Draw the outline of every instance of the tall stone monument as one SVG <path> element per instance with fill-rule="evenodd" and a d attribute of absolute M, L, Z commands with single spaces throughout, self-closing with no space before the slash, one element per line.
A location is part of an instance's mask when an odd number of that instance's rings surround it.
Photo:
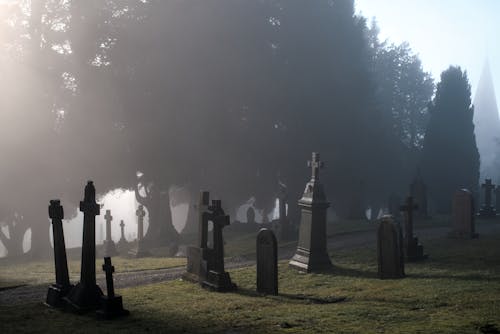
<path fill-rule="evenodd" d="M 278 295 L 278 273 L 277 256 L 278 258 L 277 249 L 277 239 L 272 231 L 264 228 L 260 230 L 257 236 L 256 244 L 257 266 L 257 292 L 265 294 Z"/>
<path fill-rule="evenodd" d="M 410 194 L 415 200 L 419 207 L 417 212 L 416 212 L 415 216 L 419 218 L 428 218 L 429 216 L 428 212 L 427 197 L 427 187 L 424 182 L 419 169 L 417 170 L 417 174 L 413 181 L 410 185 Z"/>
<path fill-rule="evenodd" d="M 128 246 L 128 243 L 125 237 L 125 229 L 124 231 L 125 225 L 123 220 L 120 221 L 120 226 L 121 236 L 119 241 L 118 242 L 117 246 L 122 250 Z"/>
<path fill-rule="evenodd" d="M 68 270 L 64 236 L 62 222 L 64 215 L 63 207 L 60 204 L 60 200 L 51 200 L 48 210 L 50 219 L 52 219 L 54 254 L 56 281 L 57 282 L 49 287 L 46 299 L 46 304 L 53 307 L 59 307 L 63 305 L 63 299 L 73 287 L 70 283 Z"/>
<path fill-rule="evenodd" d="M 304 272 L 319 272 L 333 267 L 327 252 L 326 225 L 328 203 L 322 186 L 319 179 L 319 171 L 323 166 L 318 153 L 312 152 L 312 161 L 308 162 L 308 166 L 312 168 L 312 173 L 311 180 L 307 183 L 302 198 L 297 202 L 301 210 L 301 218 L 299 232 L 299 239 L 296 252 L 290 262 L 290 266 Z"/>
<path fill-rule="evenodd" d="M 484 190 L 484 203 L 481 207 L 478 214 L 481 217 L 489 218 L 491 217 L 495 217 L 496 215 L 496 210 L 492 205 L 492 193 L 495 188 L 495 185 L 493 185 L 491 179 L 486 179 L 484 184 L 480 185 Z"/>
<path fill-rule="evenodd" d="M 85 190 L 84 200 L 80 202 L 80 211 L 84 213 L 82 252 L 81 267 L 81 277 L 80 281 L 70 292 L 65 299 L 71 310 L 78 312 L 83 312 L 95 309 L 99 306 L 101 297 L 103 294 L 100 288 L 96 283 L 96 273 L 95 262 L 96 258 L 95 249 L 95 216 L 100 215 L 100 207 L 95 200 L 95 189 L 92 181 L 88 181 Z"/>
<path fill-rule="evenodd" d="M 466 189 L 461 189 L 456 191 L 453 198 L 452 209 L 452 215 L 453 229 L 451 233 L 450 232 L 450 237 L 459 238 L 463 238 L 467 239 L 479 237 L 475 231 L 474 210 L 475 210 L 474 205 L 473 197 L 470 191 Z"/>
<path fill-rule="evenodd" d="M 405 276 L 404 267 L 404 262 L 403 241 L 401 229 L 399 224 L 395 223 L 393 217 L 390 215 L 386 215 L 382 217 L 377 233 L 378 274 L 381 279 L 391 279 L 402 278 Z"/>
<path fill-rule="evenodd" d="M 414 212 L 420 209 L 419 205 L 414 204 L 412 196 L 408 196 L 406 202 L 406 204 L 400 207 L 400 211 L 405 212 L 404 219 L 405 224 L 404 243 L 404 250 L 406 257 L 407 261 L 418 261 L 427 258 L 427 255 L 424 255 L 423 250 L 423 246 L 419 244 L 418 238 L 414 236 L 413 222 Z"/>
<path fill-rule="evenodd" d="M 136 210 L 137 222 L 138 226 L 137 237 L 137 242 L 136 247 L 128 253 L 138 258 L 142 257 L 146 257 L 151 255 L 148 251 L 144 242 L 144 219 L 146 212 L 144 211 L 144 207 L 143 205 L 139 205 L 138 209 Z"/>
<path fill-rule="evenodd" d="M 111 223 L 113 219 L 112 215 L 111 214 L 111 210 L 106 210 L 106 213 L 104 217 L 106 222 L 106 238 L 103 243 L 103 245 L 105 257 L 109 257 L 117 255 L 118 253 L 116 249 L 114 241 L 112 240 L 111 227 Z"/>

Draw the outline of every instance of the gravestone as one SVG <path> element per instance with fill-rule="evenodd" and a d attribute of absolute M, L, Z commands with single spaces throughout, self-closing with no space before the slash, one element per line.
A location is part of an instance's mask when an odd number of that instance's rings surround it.
<path fill-rule="evenodd" d="M 96 283 L 95 256 L 95 216 L 100 215 L 100 207 L 95 200 L 95 189 L 92 181 L 89 180 L 85 188 L 84 200 L 80 202 L 80 211 L 84 213 L 82 252 L 81 267 L 81 277 L 80 281 L 69 293 L 65 299 L 70 309 L 77 312 L 83 312 L 95 309 L 99 306 L 101 297 L 103 294 L 100 288 Z"/>
<path fill-rule="evenodd" d="M 105 319 L 111 319 L 116 317 L 129 315 L 129 311 L 124 309 L 123 306 L 122 296 L 116 295 L 114 289 L 113 274 L 115 269 L 111 262 L 111 257 L 104 257 L 104 263 L 102 268 L 106 276 L 107 296 L 102 295 L 101 300 L 101 305 L 100 309 L 96 312 L 99 317 Z"/>
<path fill-rule="evenodd" d="M 469 190 L 466 189 L 462 189 L 455 192 L 453 199 L 452 208 L 452 215 L 453 229 L 449 236 L 456 238 L 475 238 L 479 236 L 475 232 L 474 209 L 474 203 L 473 196 Z"/>
<path fill-rule="evenodd" d="M 419 218 L 429 218 L 428 212 L 427 193 L 427 187 L 424 182 L 419 169 L 416 176 L 410 186 L 410 194 L 415 200 L 419 207 L 417 212 L 416 212 L 415 216 Z"/>
<path fill-rule="evenodd" d="M 137 258 L 146 257 L 152 255 L 148 251 L 145 244 L 144 239 L 144 229 L 143 231 L 144 223 L 144 218 L 146 213 L 143 205 L 139 205 L 138 209 L 136 211 L 138 229 L 137 234 L 137 240 L 136 247 L 128 253 Z"/>
<path fill-rule="evenodd" d="M 481 207 L 478 214 L 481 217 L 485 217 L 487 218 L 496 216 L 496 210 L 492 205 L 492 192 L 495 188 L 495 185 L 493 185 L 491 179 L 486 179 L 484 184 L 480 186 L 484 189 L 484 203 Z"/>
<path fill-rule="evenodd" d="M 106 240 L 104 240 L 103 245 L 105 257 L 109 257 L 117 255 L 118 253 L 116 249 L 114 241 L 112 240 L 111 229 L 111 222 L 113 218 L 111 214 L 111 210 L 106 210 L 106 213 L 104 217 L 106 222 Z"/>
<path fill-rule="evenodd" d="M 293 240 L 295 236 L 295 232 L 294 227 L 289 219 L 287 212 L 287 208 L 288 196 L 286 191 L 286 187 L 280 183 L 280 189 L 278 193 L 278 209 L 279 217 L 277 221 L 274 221 L 274 228 L 277 236 L 280 241 L 288 241 Z"/>
<path fill-rule="evenodd" d="M 500 186 L 499 184 L 496 188 L 495 192 L 496 202 L 496 210 L 498 215 L 500 215 Z"/>
<path fill-rule="evenodd" d="M 59 307 L 63 305 L 63 297 L 65 297 L 73 286 L 69 283 L 69 275 L 68 270 L 64 236 L 62 222 L 64 215 L 63 207 L 60 204 L 60 200 L 51 200 L 48 209 L 49 213 L 49 217 L 52 221 L 53 234 L 54 254 L 56 281 L 57 282 L 49 287 L 46 299 L 46 304 L 53 307 Z"/>
<path fill-rule="evenodd" d="M 301 218 L 299 232 L 299 239 L 296 252 L 290 262 L 290 266 L 301 271 L 308 272 L 317 272 L 332 268 L 332 264 L 327 252 L 326 225 L 326 211 L 329 206 L 321 183 L 319 179 L 319 171 L 323 166 L 318 153 L 312 152 L 312 161 L 308 162 L 308 166 L 312 168 L 312 174 L 311 179 L 307 184 L 303 195 L 298 204 L 301 209 Z"/>
<path fill-rule="evenodd" d="M 248 207 L 246 214 L 247 224 L 256 224 L 255 217 L 255 209 L 254 211 L 253 207 Z"/>
<path fill-rule="evenodd" d="M 381 279 L 391 279 L 402 278 L 405 276 L 404 269 L 404 258 L 402 234 L 400 226 L 394 222 L 392 215 L 387 215 L 382 217 L 377 233 L 378 274 Z"/>
<path fill-rule="evenodd" d="M 423 254 L 423 246 L 418 243 L 418 238 L 414 236 L 413 229 L 413 220 L 414 212 L 420 209 L 418 205 L 414 204 L 412 196 L 408 196 L 406 202 L 406 204 L 400 207 L 400 211 L 405 212 L 404 219 L 405 224 L 404 245 L 404 249 L 407 261 L 416 261 L 423 260 L 429 256 Z"/>
<path fill-rule="evenodd" d="M 123 220 L 120 221 L 121 236 L 119 241 L 117 245 L 119 248 L 123 250 L 124 249 L 128 246 L 128 243 L 125 237 L 125 230 L 124 232 L 125 225 Z"/>
<path fill-rule="evenodd" d="M 278 295 L 278 275 L 277 256 L 278 258 L 277 249 L 277 241 L 274 234 L 271 230 L 263 228 L 258 232 L 256 243 L 257 265 L 257 292 L 272 295 Z"/>

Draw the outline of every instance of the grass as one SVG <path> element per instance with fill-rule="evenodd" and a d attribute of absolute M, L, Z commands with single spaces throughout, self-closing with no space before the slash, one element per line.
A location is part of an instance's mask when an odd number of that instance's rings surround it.
<path fill-rule="evenodd" d="M 92 315 L 78 316 L 43 307 L 42 302 L 0 307 L 0 325 L 3 333 L 31 332 L 36 333 L 56 332 L 61 333 L 105 333 L 116 331 L 127 333 L 147 332 L 156 333 L 441 333 L 498 333 L 500 326 L 500 235 L 481 235 L 479 239 L 469 240 L 443 239 L 425 240 L 425 251 L 431 255 L 428 261 L 406 264 L 407 278 L 399 280 L 378 280 L 375 249 L 370 247 L 335 252 L 331 254 L 335 267 L 332 271 L 319 274 L 303 274 L 290 269 L 286 262 L 280 262 L 279 269 L 280 296 L 262 297 L 255 293 L 255 267 L 230 271 L 232 279 L 240 287 L 236 293 L 216 293 L 203 290 L 199 286 L 179 280 L 119 290 L 123 297 L 125 307 L 131 311 L 131 316 L 113 321 L 96 321 Z M 345 297 L 345 301 L 332 303 L 337 297 Z"/>

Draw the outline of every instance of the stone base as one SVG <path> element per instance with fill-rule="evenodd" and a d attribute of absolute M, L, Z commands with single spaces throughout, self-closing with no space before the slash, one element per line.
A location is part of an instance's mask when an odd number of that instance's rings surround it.
<path fill-rule="evenodd" d="M 207 279 L 201 282 L 202 287 L 215 291 L 220 292 L 226 292 L 235 291 L 237 288 L 236 284 L 232 283 L 229 273 L 223 271 L 222 273 L 213 271 L 209 271 L 207 275 Z"/>
<path fill-rule="evenodd" d="M 207 273 L 207 263 L 205 259 L 206 257 L 207 250 L 198 247 L 190 246 L 187 249 L 187 264 L 186 271 L 183 275 L 183 278 L 189 281 L 193 282 L 198 283 L 206 279 Z"/>
<path fill-rule="evenodd" d="M 140 245 L 137 247 L 132 249 L 127 253 L 130 255 L 137 258 L 148 257 L 152 255 L 150 252 L 145 249 L 144 248 L 144 247 Z"/>
<path fill-rule="evenodd" d="M 110 241 L 104 240 L 103 245 L 103 252 L 105 257 L 111 257 L 119 255 L 116 249 L 115 244 L 112 240 Z"/>
<path fill-rule="evenodd" d="M 428 258 L 428 255 L 424 254 L 423 250 L 423 246 L 418 243 L 418 238 L 414 237 L 406 246 L 406 260 L 409 262 L 413 262 L 420 261 L 424 260 Z"/>
<path fill-rule="evenodd" d="M 64 306 L 65 303 L 63 299 L 69 292 L 73 287 L 73 285 L 70 285 L 66 287 L 62 287 L 62 286 L 55 284 L 51 284 L 53 285 L 49 286 L 45 304 L 48 306 L 52 307 L 56 307 L 56 308 Z"/>
<path fill-rule="evenodd" d="M 300 271 L 308 273 L 315 272 L 320 272 L 328 270 L 333 268 L 330 258 L 326 252 L 317 253 L 313 254 L 309 250 L 298 247 L 296 253 L 288 264 L 292 267 Z"/>
<path fill-rule="evenodd" d="M 448 234 L 449 239 L 450 238 L 457 239 L 474 239 L 479 237 L 479 234 L 474 232 L 458 231 L 453 231 Z"/>
<path fill-rule="evenodd" d="M 479 217 L 488 218 L 492 218 L 496 217 L 497 213 L 495 208 L 491 206 L 489 207 L 484 207 L 484 206 L 478 211 L 480 212 L 476 215 Z"/>
<path fill-rule="evenodd" d="M 124 239 L 120 239 L 118 243 L 117 244 L 118 249 L 122 251 L 129 248 L 129 243 Z"/>
<path fill-rule="evenodd" d="M 68 294 L 63 300 L 66 302 L 66 306 L 68 310 L 77 313 L 85 313 L 89 311 L 97 309 L 100 305 L 100 300 L 103 295 L 102 291 L 98 285 L 90 286 L 86 286 L 80 283 L 78 283 Z"/>
<path fill-rule="evenodd" d="M 130 315 L 130 311 L 123 309 L 122 296 L 116 295 L 110 299 L 108 296 L 101 296 L 101 305 L 100 309 L 96 311 L 98 318 L 103 319 L 112 319 L 118 317 Z"/>

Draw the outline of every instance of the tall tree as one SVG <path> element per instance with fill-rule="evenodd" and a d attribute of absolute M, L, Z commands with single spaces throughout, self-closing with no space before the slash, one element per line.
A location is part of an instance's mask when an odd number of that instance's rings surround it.
<path fill-rule="evenodd" d="M 471 91 L 466 72 L 459 67 L 451 67 L 441 74 L 441 80 L 438 84 L 436 94 L 430 107 L 431 116 L 425 136 L 422 157 L 422 172 L 428 184 L 431 201 L 435 203 L 435 209 L 442 213 L 449 213 L 451 206 L 452 193 L 459 188 L 466 188 L 477 193 L 479 180 L 479 155 L 474 132 L 473 115 L 473 107 L 471 103 Z"/>

